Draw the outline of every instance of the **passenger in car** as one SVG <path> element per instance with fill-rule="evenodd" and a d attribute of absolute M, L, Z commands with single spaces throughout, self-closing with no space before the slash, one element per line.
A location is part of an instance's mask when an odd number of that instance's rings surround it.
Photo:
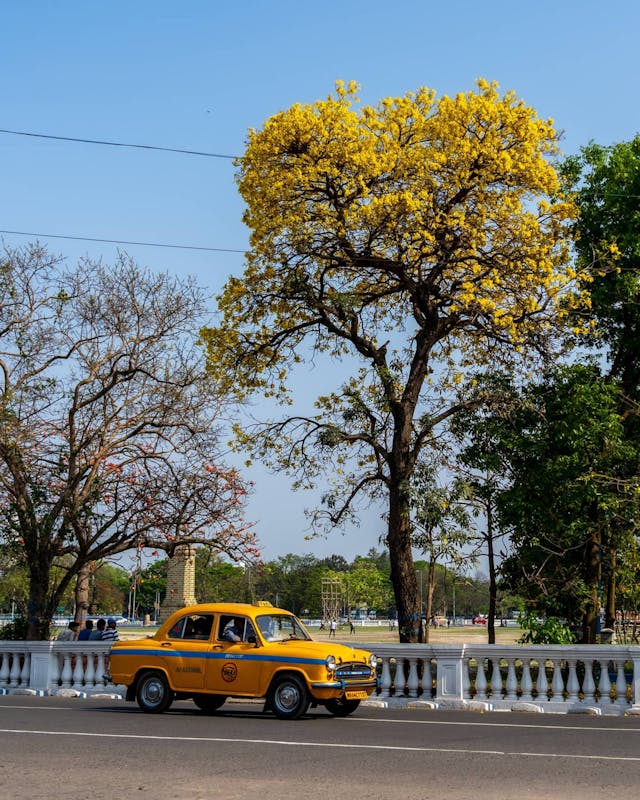
<path fill-rule="evenodd" d="M 208 639 L 211 631 L 212 618 L 204 617 L 198 617 L 194 623 L 194 638 L 202 640 Z"/>
<path fill-rule="evenodd" d="M 240 618 L 236 618 L 231 620 L 225 627 L 221 638 L 226 641 L 233 642 L 240 642 L 243 640 L 244 628 L 244 619 Z"/>

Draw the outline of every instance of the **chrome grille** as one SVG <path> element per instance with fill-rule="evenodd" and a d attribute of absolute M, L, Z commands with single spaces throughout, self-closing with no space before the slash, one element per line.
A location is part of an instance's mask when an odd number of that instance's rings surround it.
<path fill-rule="evenodd" d="M 353 662 L 355 663 L 346 663 L 342 664 L 336 669 L 335 674 L 336 678 L 347 681 L 352 680 L 356 680 L 369 679 L 371 675 L 371 670 L 369 666 L 363 663 Z"/>

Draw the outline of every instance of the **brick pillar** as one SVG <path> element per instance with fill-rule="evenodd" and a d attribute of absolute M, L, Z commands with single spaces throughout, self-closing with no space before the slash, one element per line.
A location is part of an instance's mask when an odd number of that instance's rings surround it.
<path fill-rule="evenodd" d="M 159 620 L 163 621 L 174 612 L 186 606 L 195 604 L 195 557 L 196 551 L 192 544 L 176 546 L 172 559 L 169 559 L 167 574 L 167 590 L 166 595 L 160 607 Z"/>

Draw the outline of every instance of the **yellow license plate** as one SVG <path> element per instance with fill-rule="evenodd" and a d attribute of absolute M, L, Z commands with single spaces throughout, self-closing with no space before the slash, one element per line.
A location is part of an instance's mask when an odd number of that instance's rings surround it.
<path fill-rule="evenodd" d="M 364 699 L 368 698 L 368 693 L 363 690 L 356 690 L 352 691 L 345 691 L 345 697 L 347 700 Z"/>

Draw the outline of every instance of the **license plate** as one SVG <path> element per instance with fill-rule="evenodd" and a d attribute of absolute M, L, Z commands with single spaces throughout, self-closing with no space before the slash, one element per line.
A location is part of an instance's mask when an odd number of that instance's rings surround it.
<path fill-rule="evenodd" d="M 364 699 L 368 698 L 368 692 L 361 690 L 356 690 L 352 691 L 345 691 L 345 697 L 347 700 Z"/>

